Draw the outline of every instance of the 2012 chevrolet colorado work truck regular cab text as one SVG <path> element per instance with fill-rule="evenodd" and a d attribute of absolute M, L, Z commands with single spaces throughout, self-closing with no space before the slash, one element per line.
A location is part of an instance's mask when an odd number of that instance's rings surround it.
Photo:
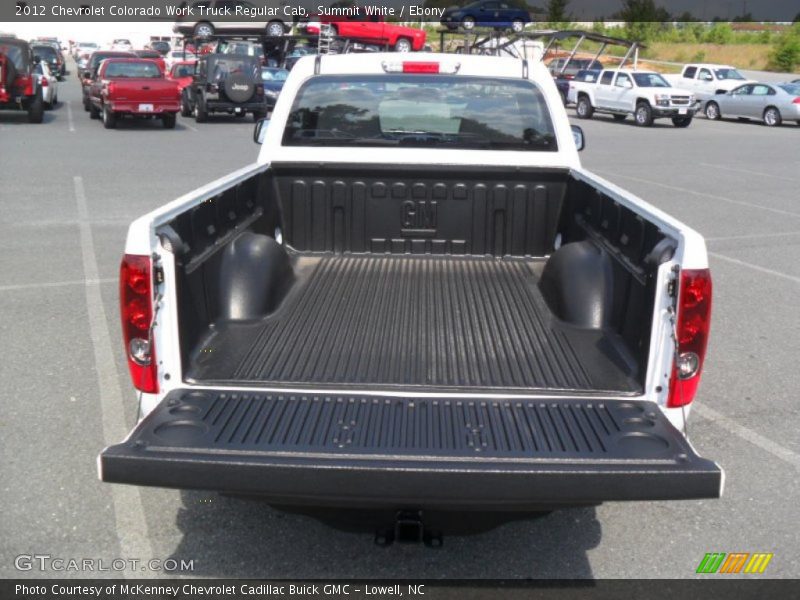
<path fill-rule="evenodd" d="M 723 471 L 713 462 L 699 457 L 682 433 L 702 370 L 710 319 L 711 283 L 703 238 L 687 226 L 581 167 L 578 155 L 583 133 L 571 127 L 551 76 L 542 64 L 500 57 L 428 54 L 416 56 L 374 53 L 303 57 L 290 73 L 269 123 L 260 122 L 263 145 L 257 162 L 198 189 L 134 221 L 129 230 L 120 284 L 125 349 L 134 385 L 141 393 L 142 418 L 127 438 L 100 453 L 100 477 L 107 482 L 260 494 L 274 504 L 387 508 L 521 510 L 622 500 L 713 498 L 721 494 Z"/>

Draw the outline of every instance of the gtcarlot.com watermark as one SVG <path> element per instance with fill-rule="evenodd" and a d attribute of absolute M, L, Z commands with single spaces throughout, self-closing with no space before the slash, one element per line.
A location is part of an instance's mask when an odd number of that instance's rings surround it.
<path fill-rule="evenodd" d="M 151 572 L 190 572 L 194 570 L 194 560 L 168 558 L 163 560 L 155 558 L 146 560 L 127 558 L 82 558 L 53 556 L 48 554 L 21 554 L 15 557 L 14 566 L 19 571 L 80 572 L 122 572 L 126 571 Z"/>

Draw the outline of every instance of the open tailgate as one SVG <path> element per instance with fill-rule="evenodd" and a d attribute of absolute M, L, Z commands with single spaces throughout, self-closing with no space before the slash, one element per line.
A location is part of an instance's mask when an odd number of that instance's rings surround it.
<path fill-rule="evenodd" d="M 699 457 L 653 402 L 564 399 L 545 401 L 361 396 L 302 392 L 286 394 L 175 390 L 121 443 L 105 449 L 100 456 L 101 479 L 109 482 L 262 494 L 276 502 L 295 502 L 379 506 L 515 508 L 622 500 L 716 498 L 721 494 L 722 470 L 713 462 Z"/>

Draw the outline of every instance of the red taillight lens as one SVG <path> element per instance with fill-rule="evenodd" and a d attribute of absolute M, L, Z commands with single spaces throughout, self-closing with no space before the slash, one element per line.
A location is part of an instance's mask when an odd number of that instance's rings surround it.
<path fill-rule="evenodd" d="M 107 87 L 107 91 L 109 95 L 111 95 L 115 93 L 115 84 L 114 82 L 110 82 Z"/>
<path fill-rule="evenodd" d="M 793 100 L 793 104 L 800 104 L 800 95 Z"/>
<path fill-rule="evenodd" d="M 402 73 L 420 73 L 439 74 L 440 66 L 438 62 L 403 62 L 402 67 Z"/>
<path fill-rule="evenodd" d="M 151 258 L 147 256 L 125 254 L 120 269 L 120 308 L 125 349 L 130 373 L 134 387 L 143 392 L 158 393 L 157 371 L 154 345 L 150 330 L 153 319 L 152 288 L 152 273 Z"/>
<path fill-rule="evenodd" d="M 48 87 L 49 83 L 46 77 L 42 77 L 41 79 L 41 83 L 42 87 Z"/>
<path fill-rule="evenodd" d="M 692 402 L 699 383 L 706 351 L 710 327 L 712 295 L 712 283 L 709 268 L 696 270 L 682 270 L 680 277 L 680 286 L 678 306 L 677 339 L 676 359 L 673 366 L 667 407 L 683 407 Z"/>

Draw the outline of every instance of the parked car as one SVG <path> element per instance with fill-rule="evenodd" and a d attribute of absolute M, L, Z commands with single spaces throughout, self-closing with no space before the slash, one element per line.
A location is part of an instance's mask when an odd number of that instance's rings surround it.
<path fill-rule="evenodd" d="M 374 45 L 380 48 L 386 46 L 399 52 L 421 51 L 425 45 L 426 33 L 423 29 L 386 22 L 381 16 L 375 15 L 370 16 L 359 14 L 351 17 L 343 16 L 317 16 L 318 22 L 307 23 L 306 32 L 312 35 L 319 35 L 321 23 L 330 25 L 332 35 L 361 43 Z"/>
<path fill-rule="evenodd" d="M 111 50 L 120 51 L 133 51 L 133 47 L 129 39 L 123 38 L 117 38 L 119 39 L 114 39 L 111 45 Z"/>
<path fill-rule="evenodd" d="M 795 121 L 800 126 L 800 83 L 780 83 L 774 84 L 760 83 L 742 85 L 725 94 L 717 95 L 706 103 L 705 110 L 706 117 L 712 120 L 717 120 L 725 118 L 734 118 L 759 120 L 768 126 L 779 126 L 785 121 Z"/>
<path fill-rule="evenodd" d="M 89 56 L 93 52 L 100 49 L 99 45 L 94 42 L 77 42 L 72 49 L 72 56 L 76 63 L 83 54 Z"/>
<path fill-rule="evenodd" d="M 158 41 L 153 41 L 148 44 L 149 48 L 158 52 L 164 57 L 171 49 L 171 44 L 165 41 L 156 40 Z"/>
<path fill-rule="evenodd" d="M 180 109 L 180 95 L 177 82 L 166 78 L 162 70 L 151 60 L 136 58 L 109 58 L 102 62 L 90 91 L 90 117 L 94 119 L 101 117 L 106 129 L 115 128 L 118 120 L 123 117 L 161 119 L 164 127 L 170 129 L 175 127 L 177 114 Z"/>
<path fill-rule="evenodd" d="M 629 115 L 633 115 L 635 124 L 641 126 L 651 126 L 656 118 L 670 118 L 676 127 L 687 127 L 691 124 L 695 111 L 695 97 L 691 92 L 673 87 L 660 73 L 625 69 L 602 70 L 598 81 L 580 81 L 573 80 L 572 84 L 575 88 L 576 110 L 578 118 L 589 119 L 596 112 L 611 114 L 615 120 L 622 121 Z"/>
<path fill-rule="evenodd" d="M 532 21 L 530 13 L 526 10 L 514 6 L 502 0 L 480 0 L 462 7 L 454 6 L 446 9 L 441 18 L 441 24 L 450 29 L 456 29 L 460 27 L 470 30 L 477 26 L 499 28 L 510 28 L 515 32 L 521 32 L 527 24 Z"/>
<path fill-rule="evenodd" d="M 396 54 L 328 55 L 317 75 L 313 56 L 300 59 L 287 80 L 271 120 L 258 123 L 253 136 L 263 143 L 257 161 L 162 206 L 136 219 L 129 228 L 119 278 L 124 351 L 143 417 L 125 437 L 99 454 L 99 477 L 106 482 L 256 494 L 271 503 L 397 510 L 534 510 L 617 501 L 718 498 L 723 490 L 723 469 L 701 456 L 685 436 L 705 357 L 711 319 L 712 285 L 704 239 L 687 225 L 580 166 L 583 131 L 570 125 L 545 66 L 533 60 L 524 73 L 517 58 L 432 53 L 399 61 Z"/>
<path fill-rule="evenodd" d="M 193 82 L 184 88 L 182 96 L 182 111 L 194 115 L 197 122 L 205 122 L 210 114 L 223 113 L 243 117 L 250 112 L 255 120 L 266 117 L 268 106 L 261 75 L 261 65 L 257 58 L 243 55 L 209 54 L 198 60 Z"/>
<path fill-rule="evenodd" d="M 37 77 L 42 90 L 42 95 L 45 107 L 45 109 L 50 110 L 58 104 L 58 78 L 52 74 L 47 63 L 43 61 L 39 61 L 34 67 L 33 72 Z"/>
<path fill-rule="evenodd" d="M 169 78 L 177 82 L 179 87 L 179 91 L 183 92 L 184 88 L 191 84 L 194 76 L 196 61 L 183 61 L 181 62 L 173 63 L 172 67 L 167 76 Z"/>
<path fill-rule="evenodd" d="M 273 109 L 289 73 L 287 69 L 268 67 L 261 67 L 261 79 L 264 87 L 264 91 L 269 111 Z"/>
<path fill-rule="evenodd" d="M 181 49 L 173 49 L 164 57 L 166 68 L 169 71 L 174 64 L 187 61 L 194 62 L 198 59 L 195 53 L 189 51 L 185 51 Z"/>
<path fill-rule="evenodd" d="M 681 73 L 677 75 L 673 74 L 664 75 L 665 79 L 675 86 L 691 91 L 695 96 L 699 104 L 698 108 L 702 110 L 709 99 L 718 94 L 723 94 L 745 83 L 755 83 L 751 80 L 747 80 L 734 66 L 715 64 L 694 63 L 685 65 Z"/>
<path fill-rule="evenodd" d="M 584 70 L 589 70 L 598 71 L 603 69 L 602 63 L 597 60 L 580 58 L 556 58 L 548 63 L 548 69 L 555 78 L 568 80 L 573 79 L 578 72 Z"/>
<path fill-rule="evenodd" d="M 228 21 L 214 21 L 200 15 L 197 9 L 200 5 L 214 9 L 224 10 L 227 6 L 230 11 L 234 11 L 237 5 L 249 10 L 253 8 L 252 4 L 243 0 L 200 0 L 190 4 L 185 1 L 179 5 L 179 9 L 189 7 L 195 9 L 195 15 L 199 18 L 178 18 L 173 27 L 174 33 L 201 39 L 206 39 L 215 35 L 250 34 L 258 34 L 263 33 L 268 36 L 277 37 L 283 36 L 291 31 L 293 23 L 280 18 L 272 18 L 266 23 L 258 20 Z"/>
<path fill-rule="evenodd" d="M 594 83 L 599 79 L 602 70 L 587 69 L 579 71 L 572 80 L 555 80 L 560 91 L 563 89 L 563 85 L 565 82 L 567 88 L 566 99 L 566 104 L 576 104 L 577 100 L 577 86 L 573 84 L 581 82 Z"/>
<path fill-rule="evenodd" d="M 82 97 L 84 110 L 88 112 L 90 105 L 89 99 L 91 87 L 97 76 L 97 71 L 102 61 L 109 58 L 139 58 L 132 52 L 123 52 L 107 50 L 101 50 L 93 53 L 87 61 L 84 69 L 80 72 L 82 88 Z"/>
<path fill-rule="evenodd" d="M 50 71 L 53 77 L 62 80 L 66 72 L 66 65 L 60 50 L 56 50 L 52 45 L 39 44 L 31 45 L 34 56 L 38 56 L 42 61 L 47 62 Z"/>
<path fill-rule="evenodd" d="M 253 56 L 257 58 L 262 66 L 266 66 L 266 58 L 264 54 L 264 49 L 262 45 L 248 42 L 231 42 L 223 45 L 219 53 L 228 54 L 238 54 L 242 55 Z"/>
<path fill-rule="evenodd" d="M 289 51 L 284 58 L 284 67 L 290 71 L 301 57 L 309 55 L 314 55 L 318 52 L 317 48 L 312 46 L 300 45 Z"/>
<path fill-rule="evenodd" d="M 17 38 L 0 38 L 0 110 L 22 110 L 27 112 L 29 123 L 42 123 L 44 110 L 44 100 L 42 87 L 35 71 L 36 60 L 29 44 L 24 40 Z"/>
<path fill-rule="evenodd" d="M 167 70 L 165 61 L 162 55 L 158 51 L 151 49 L 142 49 L 140 50 L 133 50 L 134 54 L 140 58 L 151 60 L 158 65 L 162 72 L 166 74 Z"/>

